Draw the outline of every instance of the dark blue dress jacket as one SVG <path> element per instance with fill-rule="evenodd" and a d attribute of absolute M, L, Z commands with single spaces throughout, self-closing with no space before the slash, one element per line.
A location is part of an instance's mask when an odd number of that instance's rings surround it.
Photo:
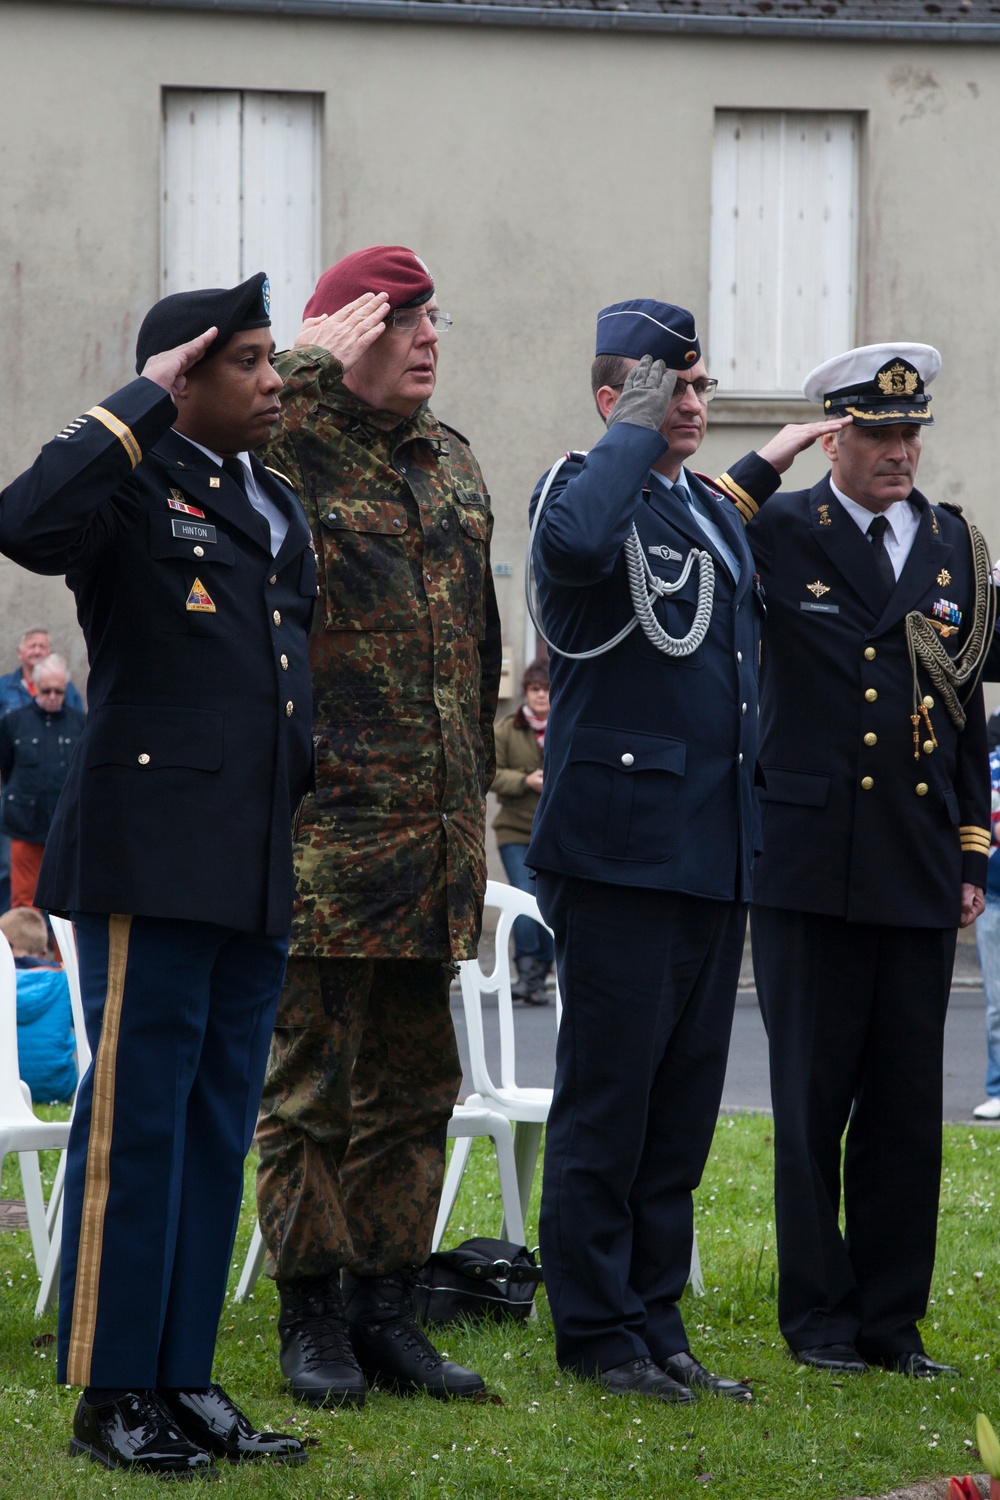
<path fill-rule="evenodd" d="M 617 885 L 657 888 L 724 900 L 749 900 L 757 822 L 753 786 L 757 744 L 757 664 L 762 606 L 741 521 L 727 499 L 704 482 L 699 489 L 742 567 L 738 585 L 684 502 L 647 483 L 651 467 L 668 448 L 660 434 L 632 424 L 614 424 L 585 458 L 565 462 L 545 504 L 536 539 L 534 561 L 544 629 L 557 645 L 575 653 L 596 646 L 620 630 L 633 614 L 622 547 L 634 523 L 654 574 L 676 580 L 692 547 L 713 552 L 717 583 L 708 637 L 692 656 L 673 660 L 652 646 L 638 626 L 612 652 L 582 663 L 553 654 L 550 662 L 552 705 L 545 749 L 544 785 L 527 856 L 529 866 Z M 654 608 L 662 625 L 675 637 L 684 636 L 694 618 L 698 583 L 697 564 L 682 591 Z M 778 484 L 775 471 L 752 454 L 732 471 L 742 489 L 763 500 Z M 540 482 L 531 501 L 532 515 L 541 490 Z"/>
<path fill-rule="evenodd" d="M 881 587 L 871 543 L 837 500 L 826 477 L 812 489 L 773 497 L 749 523 L 748 536 L 767 596 L 768 613 L 762 652 L 760 771 L 764 849 L 755 874 L 755 904 L 832 915 L 852 921 L 906 926 L 955 927 L 959 920 L 961 882 L 985 886 L 990 820 L 990 787 L 983 700 L 978 685 L 968 701 L 965 731 L 956 730 L 934 686 L 921 669 L 919 693 L 935 700 L 929 714 L 938 746 L 925 755 L 926 724 L 919 725 L 919 757 L 914 758 L 912 673 L 906 641 L 905 615 L 914 609 L 933 619 L 935 603 L 953 604 L 961 614 L 959 631 L 942 642 L 952 657 L 963 648 L 973 619 L 973 570 L 968 531 L 962 519 L 913 492 L 911 499 L 920 509 L 919 528 L 900 577 L 884 609 L 876 606 Z"/>
<path fill-rule="evenodd" d="M 293 888 L 290 823 L 311 774 L 311 695 L 307 636 L 316 594 L 316 570 L 308 526 L 295 494 L 254 461 L 254 475 L 289 521 L 285 541 L 273 559 L 258 516 L 237 483 L 171 428 L 177 410 L 162 388 L 140 377 L 75 421 L 44 447 L 34 465 L 0 494 L 0 550 L 38 574 L 66 574 L 89 650 L 89 712 L 46 843 L 36 898 L 45 909 L 197 920 L 280 937 L 290 929 Z"/>

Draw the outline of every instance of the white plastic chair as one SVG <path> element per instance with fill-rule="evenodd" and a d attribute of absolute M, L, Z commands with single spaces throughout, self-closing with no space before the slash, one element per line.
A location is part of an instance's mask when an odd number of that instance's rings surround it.
<path fill-rule="evenodd" d="M 26 1209 L 34 1257 L 39 1276 L 43 1275 L 49 1252 L 49 1243 L 38 1153 L 41 1149 L 65 1149 L 69 1131 L 68 1122 L 40 1120 L 32 1110 L 30 1092 L 20 1079 L 18 1069 L 16 971 L 10 945 L 0 933 L 0 1166 L 8 1153 L 18 1153 Z"/>
<path fill-rule="evenodd" d="M 73 924 L 67 919 L 50 916 L 50 921 L 58 944 L 69 986 L 76 1046 L 75 1050 L 78 1079 L 82 1079 L 91 1061 L 91 1052 L 86 1032 L 79 973 L 79 966 Z M 61 1257 L 64 1182 L 66 1166 L 66 1154 L 62 1151 L 50 1197 L 46 1219 L 49 1247 L 35 1309 L 35 1317 L 42 1317 L 53 1308 L 57 1299 L 57 1286 Z"/>
<path fill-rule="evenodd" d="M 516 1081 L 516 1031 L 512 1000 L 508 948 L 514 919 L 523 915 L 545 926 L 534 896 L 490 879 L 486 885 L 485 905 L 499 910 L 493 968 L 486 974 L 477 958 L 459 964 L 470 1057 L 470 1070 L 475 1092 L 467 1097 L 466 1104 L 486 1107 L 506 1116 L 514 1128 L 514 1147 L 522 1221 L 527 1212 L 544 1123 L 548 1115 L 552 1097 L 552 1088 L 520 1086 Z M 500 1048 L 499 1082 L 490 1073 L 485 1052 L 482 1003 L 483 994 L 497 994 Z M 454 1204 L 472 1144 L 461 1140 L 455 1145 L 444 1186 L 441 1206 Z M 695 1236 L 689 1278 L 695 1295 L 703 1295 L 704 1286 L 697 1243 Z M 555 1023 L 558 1028 L 563 1006 L 556 986 Z"/>
<path fill-rule="evenodd" d="M 496 1152 L 504 1221 L 511 1229 L 511 1237 L 519 1244 L 524 1244 L 524 1227 L 520 1209 L 511 1125 L 504 1116 L 486 1108 L 457 1104 L 448 1125 L 448 1137 L 462 1143 L 475 1137 L 488 1137 L 493 1140 Z M 256 1223 L 238 1286 L 233 1298 L 234 1302 L 244 1302 L 253 1289 L 262 1271 L 266 1252 L 260 1228 Z M 452 1212 L 458 1188 L 447 1202 L 443 1195 L 433 1234 L 432 1251 L 439 1247 Z"/>

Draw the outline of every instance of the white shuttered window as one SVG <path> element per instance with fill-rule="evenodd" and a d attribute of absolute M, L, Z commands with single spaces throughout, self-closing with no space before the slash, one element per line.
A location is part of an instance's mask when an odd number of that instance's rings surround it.
<path fill-rule="evenodd" d="M 300 325 L 302 311 L 319 273 L 321 96 L 309 94 L 253 91 L 167 90 L 163 93 L 162 295 L 200 287 L 231 286 L 265 269 L 271 284 L 273 334 L 278 348 L 289 347 Z"/>
<path fill-rule="evenodd" d="M 713 166 L 710 290 L 710 364 L 724 394 L 801 395 L 802 380 L 819 362 L 854 345 L 857 271 L 860 121 L 854 114 L 725 110 L 716 112 Z"/>

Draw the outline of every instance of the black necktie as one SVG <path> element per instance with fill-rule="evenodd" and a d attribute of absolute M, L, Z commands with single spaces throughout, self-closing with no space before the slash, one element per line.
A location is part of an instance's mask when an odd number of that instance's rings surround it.
<path fill-rule="evenodd" d="M 246 468 L 240 459 L 234 456 L 222 459 L 222 469 L 239 487 L 247 498 L 251 513 L 258 523 L 258 529 L 262 540 L 267 550 L 271 552 L 271 533 L 269 524 L 266 519 L 252 504 L 249 500 L 246 481 Z"/>
<path fill-rule="evenodd" d="M 888 598 L 896 586 L 895 572 L 885 544 L 885 534 L 889 527 L 888 519 L 883 515 L 878 515 L 868 524 L 867 533 L 871 539 L 871 544 L 880 576 L 886 592 L 884 597 Z"/>

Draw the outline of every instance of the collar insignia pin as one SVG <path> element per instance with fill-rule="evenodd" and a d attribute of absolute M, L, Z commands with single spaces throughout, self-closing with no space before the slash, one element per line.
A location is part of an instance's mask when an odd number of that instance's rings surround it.
<path fill-rule="evenodd" d="M 828 526 L 832 525 L 832 521 L 828 514 L 829 506 L 826 502 L 818 506 L 819 522 L 820 526 Z"/>
<path fill-rule="evenodd" d="M 942 568 L 935 579 L 940 587 L 946 587 L 950 584 L 952 580 L 950 572 L 946 569 Z"/>
<path fill-rule="evenodd" d="M 209 477 L 209 487 L 213 489 L 219 489 L 221 486 L 221 479 L 215 476 Z"/>
<path fill-rule="evenodd" d="M 830 586 L 826 585 L 818 580 L 815 582 L 807 585 L 808 590 L 818 598 L 830 591 Z"/>

